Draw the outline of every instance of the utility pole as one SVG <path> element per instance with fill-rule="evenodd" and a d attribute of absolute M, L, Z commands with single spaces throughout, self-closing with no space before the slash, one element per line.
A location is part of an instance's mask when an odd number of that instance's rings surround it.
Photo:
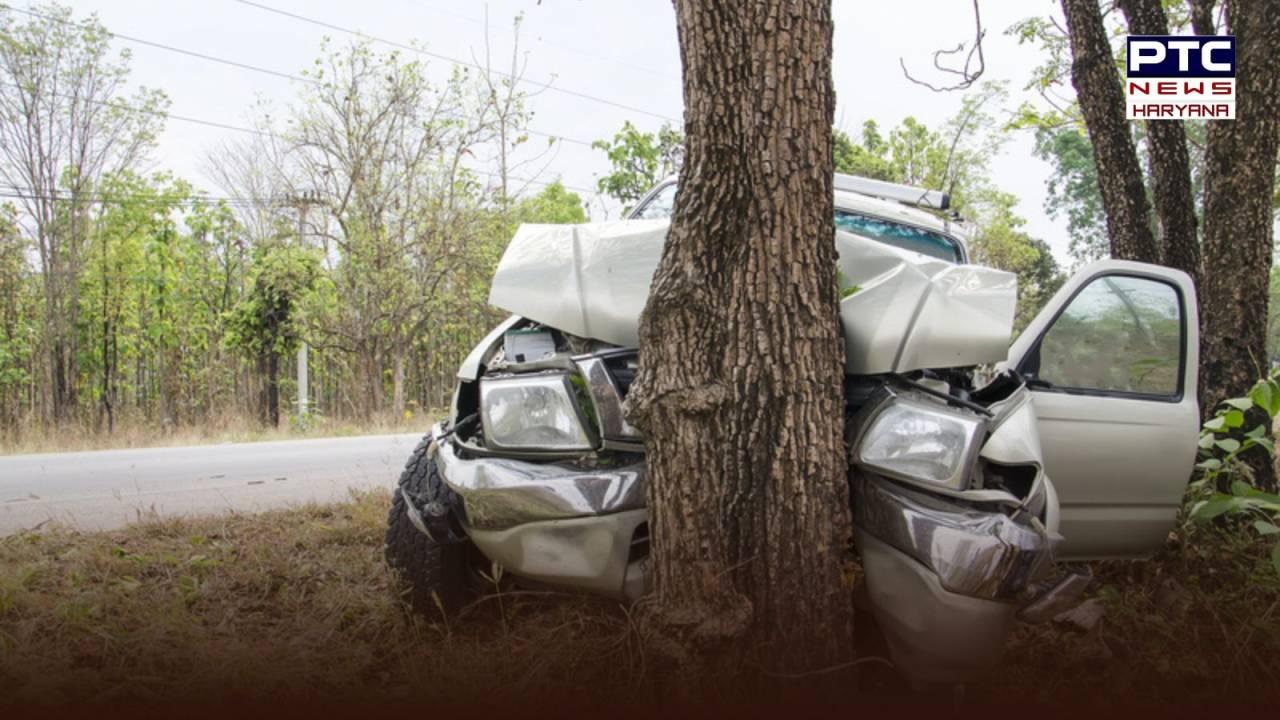
<path fill-rule="evenodd" d="M 296 365 L 297 369 L 297 409 L 299 421 L 305 421 L 309 416 L 309 346 L 304 337 L 299 346 Z M 298 214 L 298 221 L 297 232 L 299 246 L 305 248 L 307 244 L 306 225 L 309 206 L 319 203 L 319 192 L 313 189 L 309 189 L 293 195 L 292 202 Z"/>

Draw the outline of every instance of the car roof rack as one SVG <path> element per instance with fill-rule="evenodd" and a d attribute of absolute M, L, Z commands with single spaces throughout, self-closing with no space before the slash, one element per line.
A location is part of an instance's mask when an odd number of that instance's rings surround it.
<path fill-rule="evenodd" d="M 950 195 L 943 192 L 845 174 L 838 173 L 834 175 L 834 189 L 898 202 L 913 206 L 937 210 L 947 210 L 950 206 Z"/>

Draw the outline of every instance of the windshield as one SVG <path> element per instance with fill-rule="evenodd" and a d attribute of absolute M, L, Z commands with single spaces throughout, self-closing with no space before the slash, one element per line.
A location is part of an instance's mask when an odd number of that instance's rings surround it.
<path fill-rule="evenodd" d="M 922 254 L 952 263 L 959 263 L 961 259 L 957 243 L 944 235 L 917 227 L 837 209 L 835 217 L 836 229 L 846 231 L 902 249 Z"/>
<path fill-rule="evenodd" d="M 898 248 L 922 254 L 951 263 L 961 263 L 962 259 L 958 243 L 942 234 L 914 226 L 838 209 L 835 214 L 835 228 Z M 677 187 L 674 182 L 666 185 L 630 214 L 630 219 L 654 219 L 671 217 Z"/>

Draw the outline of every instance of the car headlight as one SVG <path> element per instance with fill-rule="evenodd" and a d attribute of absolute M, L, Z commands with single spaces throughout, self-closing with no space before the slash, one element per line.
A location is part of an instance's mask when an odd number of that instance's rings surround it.
<path fill-rule="evenodd" d="M 589 450 L 594 447 L 568 375 L 563 373 L 481 379 L 480 387 L 481 415 L 487 445 L 497 449 L 526 450 Z"/>
<path fill-rule="evenodd" d="M 923 481 L 957 490 L 965 489 L 975 462 L 985 424 L 983 419 L 943 406 L 895 396 L 875 415 L 860 441 L 857 458 L 861 464 L 890 476 L 905 480 Z"/>

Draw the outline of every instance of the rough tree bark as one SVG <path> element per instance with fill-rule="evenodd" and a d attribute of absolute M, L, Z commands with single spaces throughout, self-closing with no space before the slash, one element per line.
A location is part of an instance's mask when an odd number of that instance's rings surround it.
<path fill-rule="evenodd" d="M 629 400 L 632 417 L 645 429 L 652 541 L 653 618 L 686 648 L 750 635 L 764 641 L 769 664 L 789 670 L 823 666 L 848 657 L 852 606 L 840 572 L 851 529 L 843 441 L 843 348 L 838 329 L 832 190 L 832 25 L 830 0 L 730 3 L 713 0 L 675 0 L 683 68 L 687 154 L 671 229 L 640 324 L 642 368 Z"/>
<path fill-rule="evenodd" d="M 1217 0 L 1188 0 L 1191 25 L 1196 35 L 1209 35 L 1216 34 L 1216 28 L 1214 18 L 1214 7 Z"/>
<path fill-rule="evenodd" d="M 1160 263 L 1160 253 L 1150 223 L 1150 209 L 1134 144 L 1126 118 L 1123 86 L 1117 72 L 1098 0 L 1061 0 L 1067 21 L 1072 53 L 1072 80 L 1091 141 L 1113 258 Z"/>
<path fill-rule="evenodd" d="M 1204 335 L 1201 347 L 1200 399 L 1202 412 L 1209 415 L 1220 400 L 1243 395 L 1266 369 L 1266 327 L 1269 275 L 1273 257 L 1273 204 L 1277 153 L 1280 142 L 1280 22 L 1280 0 L 1255 0 L 1227 5 L 1227 24 L 1237 40 L 1237 85 L 1236 120 L 1209 122 L 1207 143 L 1204 200 L 1204 277 L 1201 289 Z M 1259 487 L 1275 488 L 1277 482 L 1272 465 L 1260 458 L 1252 464 Z"/>
<path fill-rule="evenodd" d="M 1184 271 L 1199 284 L 1201 255 L 1197 235 L 1197 220 L 1191 180 L 1191 167 L 1183 122 L 1174 120 L 1146 120 L 1154 201 L 1161 231 L 1160 254 L 1164 264 Z M 1119 4 L 1127 19 L 1130 34 L 1169 35 L 1168 21 L 1161 0 L 1120 0 Z"/>

